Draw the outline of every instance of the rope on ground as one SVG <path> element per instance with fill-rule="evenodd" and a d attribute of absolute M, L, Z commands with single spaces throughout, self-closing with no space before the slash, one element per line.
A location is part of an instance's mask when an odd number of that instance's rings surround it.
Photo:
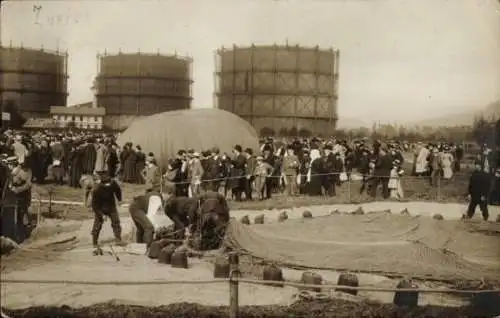
<path fill-rule="evenodd" d="M 305 284 L 286 281 L 281 282 L 252 279 L 238 278 L 232 278 L 241 283 L 263 285 L 275 284 L 278 283 L 287 286 L 305 289 L 310 288 L 335 289 L 351 290 L 375 292 L 408 292 L 431 293 L 445 293 L 470 294 L 500 293 L 500 290 L 495 289 L 483 290 L 466 290 L 450 289 L 422 288 L 408 289 L 368 287 L 358 286 L 360 287 L 353 287 L 349 286 L 324 284 L 324 285 Z M 169 281 L 151 280 L 153 281 L 90 281 L 84 280 L 80 281 L 76 280 L 45 280 L 11 279 L 3 278 L 1 283 L 10 284 L 50 284 L 79 285 L 112 285 L 116 286 L 125 285 L 171 285 L 194 284 L 212 284 L 229 282 L 231 279 L 216 279 L 191 281 L 187 280 Z"/>

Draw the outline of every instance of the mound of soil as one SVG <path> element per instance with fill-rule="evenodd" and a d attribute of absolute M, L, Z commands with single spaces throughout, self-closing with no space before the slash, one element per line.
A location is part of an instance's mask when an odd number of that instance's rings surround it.
<path fill-rule="evenodd" d="M 402 317 L 420 317 L 459 318 L 485 316 L 481 313 L 473 312 L 466 308 L 420 307 L 413 309 L 396 308 L 395 306 L 369 303 L 356 303 L 343 300 L 330 300 L 328 301 L 306 301 L 297 302 L 290 306 L 241 306 L 239 312 L 239 318 L 262 317 L 326 317 L 330 318 L 339 317 L 378 317 L 382 318 L 391 317 L 395 318 Z M 179 303 L 166 306 L 154 307 L 147 307 L 123 305 L 118 305 L 110 303 L 105 303 L 83 308 L 73 309 L 67 306 L 59 307 L 35 307 L 19 310 L 4 310 L 5 313 L 12 317 L 27 318 L 50 317 L 80 317 L 91 318 L 95 317 L 118 318 L 125 317 L 129 318 L 138 317 L 144 318 L 155 317 L 161 318 L 194 317 L 204 318 L 213 317 L 229 317 L 228 307 L 213 307 L 190 303 Z"/>

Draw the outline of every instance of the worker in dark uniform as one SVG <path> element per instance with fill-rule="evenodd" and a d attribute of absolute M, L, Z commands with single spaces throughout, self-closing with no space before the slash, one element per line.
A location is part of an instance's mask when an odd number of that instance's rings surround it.
<path fill-rule="evenodd" d="M 157 196 L 161 198 L 160 193 L 156 192 L 151 189 L 147 190 L 151 190 L 144 194 L 134 197 L 129 207 L 129 212 L 132 219 L 136 228 L 136 243 L 146 243 L 146 249 L 148 249 L 153 241 L 154 237 L 154 226 L 150 220 L 147 216 L 148 211 L 150 202 L 150 198 L 153 196 Z"/>
<path fill-rule="evenodd" d="M 165 202 L 165 214 L 172 220 L 175 225 L 175 231 L 179 231 L 187 228 L 188 234 L 192 236 L 194 234 L 202 239 L 195 248 L 205 250 L 207 249 L 218 248 L 226 226 L 229 221 L 229 208 L 225 197 L 220 193 L 211 191 L 207 191 L 195 197 L 190 198 L 169 196 Z"/>
<path fill-rule="evenodd" d="M 108 172 L 98 172 L 100 179 L 98 183 L 94 188 L 92 195 L 92 204 L 91 204 L 94 214 L 94 222 L 91 234 L 93 246 L 96 248 L 96 251 L 100 251 L 98 240 L 101 229 L 104 222 L 104 216 L 110 217 L 111 225 L 115 238 L 116 245 L 125 245 L 121 238 L 121 226 L 117 208 L 117 203 L 122 201 L 122 192 L 120 187 L 117 182 L 110 177 Z"/>
<path fill-rule="evenodd" d="M 187 229 L 191 223 L 190 219 L 197 213 L 198 206 L 198 202 L 197 197 L 174 196 L 174 193 L 168 192 L 164 192 L 163 196 L 164 202 L 165 213 L 169 219 L 173 222 L 174 226 L 175 237 L 178 239 L 182 239 L 184 234 L 183 230 Z"/>
<path fill-rule="evenodd" d="M 488 196 L 490 195 L 492 182 L 490 174 L 489 174 L 482 169 L 481 162 L 477 161 L 475 163 L 475 171 L 473 171 L 469 181 L 468 192 L 469 204 L 466 217 L 467 219 L 471 219 L 475 212 L 476 207 L 479 205 L 484 221 L 488 221 L 489 216 L 488 209 Z"/>

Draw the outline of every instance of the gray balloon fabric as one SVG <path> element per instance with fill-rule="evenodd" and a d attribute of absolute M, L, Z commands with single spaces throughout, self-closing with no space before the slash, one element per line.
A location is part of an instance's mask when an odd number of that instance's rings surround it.
<path fill-rule="evenodd" d="M 159 164 L 166 168 L 168 164 L 168 159 L 174 157 L 178 150 L 191 148 L 198 152 L 216 147 L 220 148 L 221 154 L 225 152 L 229 153 L 237 143 L 244 148 L 251 148 L 257 152 L 259 148 L 258 135 L 254 128 L 245 120 L 227 111 L 211 108 L 213 109 L 194 109 L 165 112 L 138 119 L 131 124 L 118 138 L 118 143 L 122 145 L 128 142 L 141 146 L 144 152 L 153 152 Z"/>

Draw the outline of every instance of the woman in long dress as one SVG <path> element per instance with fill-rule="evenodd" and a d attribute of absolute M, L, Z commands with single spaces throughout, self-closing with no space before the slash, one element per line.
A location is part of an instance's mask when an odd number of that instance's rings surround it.
<path fill-rule="evenodd" d="M 428 162 L 427 160 L 430 153 L 430 152 L 428 148 L 429 147 L 423 146 L 420 150 L 417 156 L 415 164 L 415 172 L 417 176 L 423 176 L 427 171 L 428 173 Z"/>
<path fill-rule="evenodd" d="M 446 179 L 451 179 L 453 176 L 453 163 L 454 159 L 453 156 L 450 151 L 450 148 L 445 148 L 443 153 L 441 155 L 441 161 L 443 172 L 443 178 Z"/>

